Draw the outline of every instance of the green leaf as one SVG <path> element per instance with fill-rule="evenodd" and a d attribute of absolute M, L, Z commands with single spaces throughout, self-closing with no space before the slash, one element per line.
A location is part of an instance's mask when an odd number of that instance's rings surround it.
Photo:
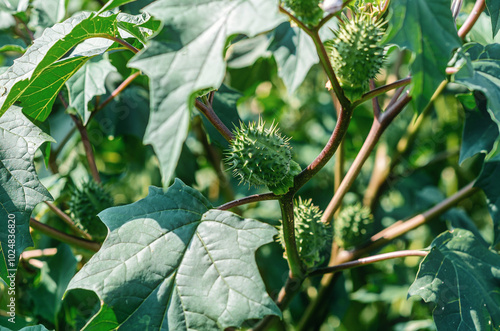
<path fill-rule="evenodd" d="M 0 231 L 0 238 L 2 253 L 0 260 L 0 275 L 5 281 L 8 270 L 16 269 L 20 254 L 28 247 L 34 245 L 29 230 L 30 216 L 35 206 L 40 202 L 52 200 L 51 195 L 39 181 L 33 163 L 36 150 L 46 141 L 53 141 L 53 139 L 29 121 L 22 113 L 21 108 L 12 106 L 0 119 L 0 227 L 5 230 Z M 9 248 L 9 234 L 7 230 L 8 224 L 15 224 L 15 245 Z M 15 260 L 8 260 L 9 249 L 15 252 Z M 12 223 L 8 220 L 14 220 Z"/>
<path fill-rule="evenodd" d="M 109 0 L 101 9 L 98 13 L 98 15 L 106 11 L 108 11 L 119 6 L 135 1 L 136 0 Z"/>
<path fill-rule="evenodd" d="M 161 22 L 153 19 L 148 13 L 145 12 L 141 15 L 132 15 L 124 13 L 119 13 L 117 18 L 118 22 L 118 27 L 140 41 L 145 45 L 147 41 L 161 26 Z M 128 38 L 129 36 L 125 35 L 121 32 L 122 38 Z"/>
<path fill-rule="evenodd" d="M 480 153 L 488 154 L 492 150 L 499 135 L 497 123 L 493 122 L 490 116 L 486 111 L 485 106 L 483 111 L 480 111 L 476 105 L 474 97 L 471 95 L 467 99 L 472 100 L 471 109 L 465 103 L 464 96 L 460 97 L 465 109 L 465 122 L 459 160 L 460 164 L 466 159 Z"/>
<path fill-rule="evenodd" d="M 42 316 L 46 319 L 53 322 L 57 319 L 57 315 L 61 307 L 64 293 L 69 282 L 75 273 L 77 261 L 68 245 L 62 244 L 57 247 L 57 254 L 44 261 L 41 269 L 40 280 L 37 288 L 31 290 L 31 296 L 36 308 L 36 314 Z"/>
<path fill-rule="evenodd" d="M 19 331 L 49 331 L 45 326 L 40 324 L 40 325 L 33 326 L 29 326 L 19 329 Z M 0 326 L 0 331 L 12 331 L 12 330 L 2 326 Z"/>
<path fill-rule="evenodd" d="M 56 62 L 51 65 L 45 70 L 43 74 L 33 79 L 22 95 L 18 99 L 23 109 L 23 113 L 38 121 L 43 121 L 49 116 L 59 91 L 69 78 L 83 66 L 88 59 L 84 57 L 73 57 Z"/>
<path fill-rule="evenodd" d="M 0 11 L 5 11 L 13 14 L 21 12 L 25 12 L 28 8 L 29 2 L 28 0 L 3 0 L 0 4 Z"/>
<path fill-rule="evenodd" d="M 91 18 L 89 13 L 83 13 L 58 24 L 51 28 L 46 29 L 41 37 L 36 39 L 22 57 L 18 58 L 10 68 L 0 76 L 0 87 L 4 92 L 0 97 L 0 116 L 17 100 L 21 97 L 34 81 L 44 81 L 42 77 L 47 73 L 49 77 L 53 77 L 54 71 L 49 70 L 52 64 L 58 60 L 68 52 L 75 46 L 87 39 L 95 37 L 112 36 L 118 35 L 116 24 L 116 15 L 106 16 L 92 16 Z M 53 97 L 47 95 L 45 98 Z M 75 53 L 72 57 L 76 57 Z"/>
<path fill-rule="evenodd" d="M 165 25 L 161 33 L 151 42 L 147 48 L 132 59 L 129 66 L 140 69 L 150 77 L 151 103 L 151 115 L 144 142 L 153 146 L 160 162 L 163 182 L 165 186 L 170 182 L 180 154 L 182 145 L 187 135 L 190 108 L 194 105 L 192 94 L 196 91 L 208 88 L 218 88 L 222 82 L 225 71 L 223 53 L 228 37 L 239 33 L 251 36 L 274 28 L 282 19 L 278 12 L 278 7 L 273 1 L 255 0 L 227 0 L 217 1 L 195 0 L 159 0 L 143 9 L 162 21 Z"/>
<path fill-rule="evenodd" d="M 414 52 L 414 57 L 411 65 L 412 79 L 412 95 L 416 105 L 416 109 L 420 111 L 427 105 L 439 84 L 446 78 L 445 69 L 454 49 L 461 45 L 451 12 L 449 0 L 397 0 L 391 2 L 390 26 L 386 42 L 395 44 L 402 48 L 406 48 Z"/>
<path fill-rule="evenodd" d="M 271 314 L 281 315 L 279 310 L 267 294 L 255 261 L 255 249 L 271 241 L 277 231 L 270 225 L 250 219 L 244 219 L 230 212 L 210 209 L 210 203 L 197 191 L 176 180 L 174 184 L 164 192 L 160 188 L 151 187 L 148 197 L 130 205 L 108 209 L 98 214 L 111 232 L 101 248 L 71 281 L 69 289 L 82 288 L 95 291 L 102 301 L 113 309 L 121 328 L 126 329 L 141 327 L 153 329 L 186 330 L 215 330 L 231 326 L 238 326 L 247 319 L 258 318 Z"/>
<path fill-rule="evenodd" d="M 491 19 L 492 31 L 492 35 L 494 38 L 500 29 L 499 21 L 500 13 L 500 2 L 499 2 L 495 0 L 486 0 L 486 10 L 488 13 Z"/>
<path fill-rule="evenodd" d="M 456 83 L 463 85 L 472 91 L 480 91 L 487 97 L 487 104 L 486 108 L 492 119 L 500 129 L 500 44 L 492 44 L 485 46 L 475 43 L 465 45 L 464 50 L 469 61 L 461 68 L 459 72 L 455 74 L 454 79 Z"/>
<path fill-rule="evenodd" d="M 66 6 L 67 0 L 35 0 L 32 4 L 33 7 L 32 20 L 29 24 L 34 26 L 38 29 L 52 26 L 57 23 L 64 19 L 66 14 Z"/>
<path fill-rule="evenodd" d="M 487 197 L 488 208 L 493 221 L 494 231 L 494 236 L 493 247 L 500 242 L 500 187 L 498 184 L 500 176 L 500 157 L 498 157 L 483 164 L 483 168 L 477 180 L 474 185 L 476 187 L 480 187 L 485 193 Z"/>
<path fill-rule="evenodd" d="M 314 43 L 310 37 L 301 29 L 297 27 L 291 27 L 289 22 L 284 22 L 273 31 L 273 39 L 268 49 L 273 53 L 278 66 L 278 74 L 282 79 L 290 95 L 294 93 L 297 88 L 301 85 L 311 67 L 319 61 L 316 51 Z"/>
<path fill-rule="evenodd" d="M 409 295 L 419 295 L 427 302 L 435 302 L 437 305 L 433 313 L 434 320 L 438 330 L 491 330 L 500 328 L 500 292 L 499 288 L 500 276 L 500 256 L 483 245 L 470 231 L 455 229 L 452 233 L 446 232 L 437 237 L 432 244 L 432 250 L 422 261 L 415 281 L 409 289 Z"/>
<path fill-rule="evenodd" d="M 115 314 L 112 309 L 105 304 L 102 304 L 101 308 L 97 314 L 84 326 L 81 331 L 94 331 L 109 330 L 113 330 L 120 326 L 116 318 Z"/>
<path fill-rule="evenodd" d="M 112 72 L 116 72 L 116 68 L 112 66 L 108 59 L 104 58 L 94 61 L 90 61 L 86 63 L 74 74 L 68 79 L 67 84 L 69 95 L 69 106 L 75 108 L 85 126 L 90 118 L 91 113 L 88 108 L 88 104 L 95 96 L 104 94 L 106 93 L 105 80 L 108 74 Z"/>

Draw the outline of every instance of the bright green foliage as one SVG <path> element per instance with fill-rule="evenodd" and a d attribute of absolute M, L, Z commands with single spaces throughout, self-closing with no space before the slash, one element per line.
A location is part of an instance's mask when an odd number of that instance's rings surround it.
<path fill-rule="evenodd" d="M 330 226 L 325 223 L 321 222 L 322 212 L 318 207 L 312 204 L 312 200 L 302 200 L 299 196 L 299 200 L 295 202 L 294 212 L 295 236 L 299 254 L 303 262 L 310 268 L 312 268 L 320 264 L 324 261 L 324 255 L 325 249 L 331 243 L 332 235 L 332 230 Z M 283 235 L 283 229 L 280 225 L 278 240 L 285 249 L 285 243 Z"/>
<path fill-rule="evenodd" d="M 283 3 L 285 7 L 291 11 L 293 15 L 297 17 L 302 22 L 309 25 L 316 25 L 321 19 L 323 15 L 323 11 L 319 5 L 321 1 L 319 0 L 284 0 Z"/>
<path fill-rule="evenodd" d="M 255 249 L 270 242 L 277 231 L 270 225 L 251 219 L 246 219 L 227 211 L 213 210 L 208 200 L 197 191 L 177 180 L 164 192 L 161 188 L 151 187 L 147 197 L 132 204 L 108 209 L 99 215 L 111 231 L 99 252 L 94 255 L 75 276 L 69 285 L 69 289 L 82 288 L 95 291 L 103 303 L 111 307 L 116 315 L 116 320 L 122 330 L 135 330 L 140 326 L 150 330 L 218 330 L 233 326 L 238 326 L 247 319 L 258 318 L 271 314 L 280 316 L 281 312 L 267 294 L 255 262 Z"/>
<path fill-rule="evenodd" d="M 427 302 L 435 302 L 437 306 L 433 312 L 434 320 L 438 330 L 498 330 L 500 326 L 500 295 L 499 291 L 500 273 L 500 256 L 495 252 L 490 250 L 470 232 L 462 229 L 455 229 L 452 233 L 446 232 L 437 237 L 432 243 L 432 249 L 422 262 L 416 279 L 409 289 L 409 295 L 419 295 Z"/>
<path fill-rule="evenodd" d="M 368 208 L 358 203 L 343 208 L 339 215 L 334 222 L 334 226 L 335 240 L 340 247 L 347 248 L 354 247 L 364 242 L 373 233 L 373 217 Z"/>
<path fill-rule="evenodd" d="M 103 241 L 107 234 L 107 228 L 98 218 L 97 214 L 103 210 L 112 206 L 113 204 L 113 199 L 103 187 L 102 185 L 91 180 L 82 184 L 82 188 L 75 188 L 71 197 L 71 200 L 69 204 L 72 217 L 78 227 L 90 234 L 95 240 Z"/>
<path fill-rule="evenodd" d="M 240 128 L 234 129 L 234 138 L 231 142 L 231 146 L 226 161 L 230 166 L 229 170 L 233 171 L 234 176 L 239 178 L 241 182 L 245 182 L 251 185 L 259 186 L 264 185 L 268 186 L 271 190 L 277 194 L 285 194 L 293 184 L 293 177 L 300 172 L 300 167 L 292 159 L 292 149 L 288 142 L 290 138 L 283 137 L 279 132 L 277 125 L 272 125 L 266 129 L 264 122 L 260 119 L 258 123 L 252 122 L 248 126 L 243 123 L 240 124 Z"/>
<path fill-rule="evenodd" d="M 358 13 L 350 21 L 345 15 L 339 29 L 334 31 L 335 37 L 332 41 L 327 42 L 325 46 L 329 49 L 332 66 L 338 77 L 340 85 L 344 88 L 347 97 L 352 100 L 358 99 L 369 87 L 369 79 L 376 77 L 384 62 L 384 48 L 379 44 L 384 34 L 384 20 L 379 20 L 366 13 Z"/>

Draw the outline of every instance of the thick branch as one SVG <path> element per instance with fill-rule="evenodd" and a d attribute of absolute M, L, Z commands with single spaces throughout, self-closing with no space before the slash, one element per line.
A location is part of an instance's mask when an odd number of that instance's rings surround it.
<path fill-rule="evenodd" d="M 50 237 L 71 245 L 76 246 L 97 252 L 100 248 L 100 244 L 95 242 L 80 238 L 69 235 L 40 222 L 33 218 L 30 218 L 30 226 L 34 229 L 49 236 Z"/>

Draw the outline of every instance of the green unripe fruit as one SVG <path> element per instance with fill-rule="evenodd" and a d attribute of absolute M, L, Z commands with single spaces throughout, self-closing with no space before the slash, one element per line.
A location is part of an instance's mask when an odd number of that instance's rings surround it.
<path fill-rule="evenodd" d="M 83 182 L 81 189 L 75 188 L 72 193 L 71 199 L 69 203 L 70 211 L 72 218 L 78 227 L 92 236 L 94 240 L 100 241 L 104 240 L 108 232 L 107 228 L 96 215 L 103 210 L 112 206 L 113 206 L 113 199 L 105 189 L 99 184 L 94 181 Z"/>
<path fill-rule="evenodd" d="M 343 208 L 334 222 L 335 240 L 340 247 L 347 248 L 358 246 L 367 240 L 373 232 L 374 228 L 374 223 L 372 214 L 370 212 L 369 208 L 363 206 L 359 203 L 349 206 Z"/>
<path fill-rule="evenodd" d="M 321 1 L 319 0 L 284 0 L 283 4 L 286 9 L 290 10 L 293 15 L 297 17 L 300 21 L 308 25 L 316 26 L 321 19 L 323 15 L 323 11 L 319 5 Z"/>
<path fill-rule="evenodd" d="M 337 77 L 347 96 L 351 100 L 356 100 L 360 98 L 362 94 L 368 91 L 369 85 L 369 80 L 376 77 L 384 62 L 384 48 L 380 46 L 380 42 L 384 34 L 384 21 L 378 21 L 370 15 L 366 13 L 359 13 L 351 20 L 344 16 L 338 30 L 334 31 L 335 36 L 334 39 L 325 43 L 326 48 L 330 51 L 330 60 Z"/>
<path fill-rule="evenodd" d="M 324 254 L 325 250 L 331 242 L 332 234 L 331 227 L 321 221 L 322 213 L 318 207 L 312 204 L 312 200 L 302 200 L 299 196 L 299 200 L 295 202 L 294 213 L 295 236 L 296 242 L 300 257 L 306 266 L 312 268 L 320 264 L 324 261 Z M 279 233 L 278 240 L 285 249 L 285 244 L 282 224 L 279 229 Z"/>
<path fill-rule="evenodd" d="M 247 126 L 241 122 L 240 128 L 236 128 L 234 132 L 234 138 L 231 142 L 231 147 L 227 154 L 226 161 L 230 167 L 229 170 L 233 170 L 233 174 L 243 182 L 256 186 L 265 185 L 276 194 L 283 194 L 287 192 L 289 187 L 293 186 L 293 177 L 301 171 L 300 166 L 292 160 L 292 156 L 291 147 L 288 142 L 290 138 L 285 138 L 279 133 L 276 125 L 266 129 L 263 121 L 260 119 L 258 123 L 252 122 Z"/>

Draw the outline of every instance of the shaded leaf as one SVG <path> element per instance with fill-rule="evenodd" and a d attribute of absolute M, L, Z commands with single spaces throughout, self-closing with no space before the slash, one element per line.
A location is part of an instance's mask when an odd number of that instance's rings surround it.
<path fill-rule="evenodd" d="M 90 13 L 83 13 L 58 24 L 51 28 L 46 29 L 41 37 L 36 39 L 33 44 L 29 47 L 23 56 L 14 61 L 14 65 L 0 76 L 0 85 L 5 92 L 0 97 L 0 116 L 23 94 L 38 77 L 43 76 L 46 72 L 53 75 L 53 72 L 47 70 L 52 64 L 58 60 L 79 43 L 89 38 L 107 35 L 113 36 L 117 35 L 116 20 L 116 15 L 108 16 L 107 17 L 97 16 L 90 17 Z"/>
<path fill-rule="evenodd" d="M 490 250 L 470 232 L 462 229 L 455 229 L 452 233 L 446 232 L 437 237 L 432 244 L 432 250 L 422 261 L 415 281 L 409 289 L 409 295 L 419 295 L 427 302 L 433 302 L 437 304 L 432 314 L 438 330 L 488 330 L 500 328 L 500 255 Z"/>
<path fill-rule="evenodd" d="M 500 15 L 500 2 L 499 2 L 495 0 L 486 0 L 485 5 L 486 3 L 486 10 L 488 13 L 491 19 L 492 31 L 492 35 L 494 38 L 500 29 L 499 19 Z"/>
<path fill-rule="evenodd" d="M 461 164 L 466 159 L 480 153 L 488 154 L 493 148 L 495 142 L 499 136 L 497 124 L 494 122 L 486 111 L 486 107 L 483 107 L 484 111 L 480 111 L 476 105 L 475 98 L 471 95 L 470 96 L 472 103 L 469 108 L 465 103 L 466 101 L 461 98 L 461 100 L 465 108 L 465 123 L 463 133 L 459 162 Z"/>
<path fill-rule="evenodd" d="M 445 69 L 454 49 L 460 47 L 461 43 L 458 37 L 451 11 L 449 0 L 397 0 L 391 2 L 391 12 L 388 35 L 386 42 L 395 44 L 402 48 L 406 48 L 414 52 L 414 57 L 411 65 L 412 79 L 412 95 L 416 104 L 416 108 L 419 112 L 427 105 L 439 84 L 446 78 Z"/>
<path fill-rule="evenodd" d="M 223 51 L 228 37 L 237 34 L 252 36 L 273 28 L 282 21 L 275 2 L 260 0 L 212 1 L 198 0 L 159 0 L 143 9 L 162 21 L 165 25 L 161 33 L 152 41 L 147 48 L 131 60 L 130 66 L 139 69 L 150 77 L 151 103 L 151 114 L 145 136 L 144 142 L 152 145 L 159 159 L 164 186 L 170 182 L 180 154 L 182 145 L 187 135 L 189 116 L 189 111 L 193 104 L 192 94 L 196 91 L 208 88 L 219 88 L 225 73 Z"/>
<path fill-rule="evenodd" d="M 54 141 L 51 137 L 44 133 L 22 114 L 21 108 L 12 106 L 0 119 L 0 227 L 5 230 L 0 231 L 0 238 L 2 253 L 0 260 L 0 275 L 5 281 L 8 269 L 16 269 L 20 254 L 28 247 L 34 245 L 29 230 L 29 224 L 31 213 L 37 204 L 44 201 L 52 200 L 51 196 L 39 180 L 33 163 L 36 150 L 46 141 Z M 7 230 L 10 218 L 15 220 L 15 246 L 9 248 L 9 234 Z M 9 249 L 15 251 L 15 261 L 8 260 Z"/>
<path fill-rule="evenodd" d="M 135 1 L 136 0 L 109 0 L 101 9 L 98 13 L 99 14 L 125 4 Z"/>
<path fill-rule="evenodd" d="M 474 186 L 482 189 L 485 193 L 487 197 L 488 208 L 493 221 L 494 231 L 494 240 L 493 244 L 494 246 L 500 242 L 500 185 L 498 185 L 500 176 L 500 157 L 496 158 L 484 163 L 483 168 L 479 176 L 474 185 Z"/>
<path fill-rule="evenodd" d="M 456 73 L 454 78 L 455 82 L 464 86 L 473 91 L 479 91 L 485 95 L 487 99 L 487 104 L 486 108 L 491 118 L 497 125 L 500 129 L 500 44 L 492 44 L 485 46 L 476 43 L 472 43 L 465 46 L 463 50 L 467 55 L 469 62 Z"/>
<path fill-rule="evenodd" d="M 119 324 L 114 313 L 112 309 L 105 304 L 102 304 L 101 308 L 97 314 L 84 326 L 81 331 L 95 331 L 108 330 L 112 330 L 119 326 Z"/>
<path fill-rule="evenodd" d="M 90 118 L 91 113 L 88 108 L 88 104 L 95 96 L 104 94 L 106 93 L 105 80 L 108 74 L 117 70 L 111 64 L 108 59 L 103 58 L 96 61 L 90 61 L 86 63 L 74 74 L 68 79 L 67 84 L 69 95 L 69 105 L 74 108 L 75 108 L 80 117 L 85 126 Z"/>
<path fill-rule="evenodd" d="M 32 290 L 31 295 L 35 304 L 36 309 L 36 313 L 42 316 L 49 321 L 55 321 L 62 304 L 62 299 L 70 280 L 75 274 L 77 261 L 68 245 L 62 244 L 58 246 L 57 254 L 44 261 L 41 269 L 40 280 L 38 287 Z"/>
<path fill-rule="evenodd" d="M 119 13 L 117 18 L 118 22 L 118 28 L 126 32 L 126 33 L 121 32 L 122 38 L 127 38 L 132 36 L 140 41 L 144 44 L 146 43 L 148 38 L 152 36 L 161 26 L 161 22 L 153 19 L 148 13 L 145 12 L 141 15 L 132 15 L 124 13 Z"/>
<path fill-rule="evenodd" d="M 250 219 L 244 219 L 230 212 L 210 209 L 210 204 L 200 193 L 178 180 L 164 192 L 158 188 L 151 187 L 148 197 L 130 205 L 111 208 L 98 214 L 111 232 L 101 248 L 71 281 L 68 289 L 81 288 L 95 291 L 103 302 L 113 309 L 121 328 L 126 329 L 141 327 L 156 329 L 163 328 L 171 330 L 215 330 L 231 326 L 238 326 L 247 319 L 260 318 L 269 314 L 281 314 L 266 292 L 255 262 L 255 249 L 271 241 L 277 231 L 270 225 Z"/>

